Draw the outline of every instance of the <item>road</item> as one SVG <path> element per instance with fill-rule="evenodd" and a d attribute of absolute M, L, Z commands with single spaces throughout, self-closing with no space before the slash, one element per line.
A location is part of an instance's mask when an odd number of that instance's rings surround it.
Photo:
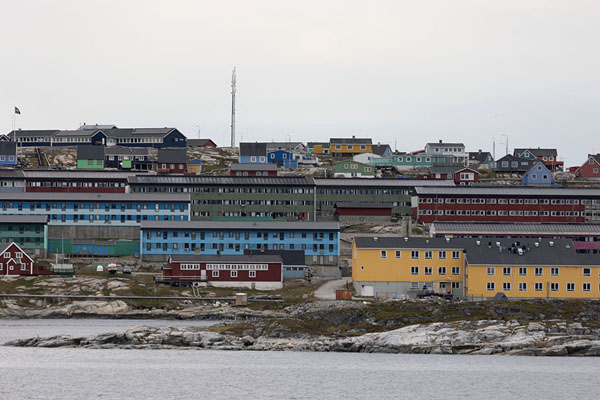
<path fill-rule="evenodd" d="M 317 289 L 314 293 L 315 298 L 323 300 L 335 300 L 335 293 L 336 289 L 344 289 L 347 282 L 350 284 L 353 282 L 351 277 L 341 279 L 327 281 Z"/>

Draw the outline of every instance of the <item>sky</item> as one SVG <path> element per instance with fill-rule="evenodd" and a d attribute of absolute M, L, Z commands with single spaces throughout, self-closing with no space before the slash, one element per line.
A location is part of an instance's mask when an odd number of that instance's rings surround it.
<path fill-rule="evenodd" d="M 114 124 L 120 127 L 176 127 L 189 137 L 210 137 L 219 145 L 230 145 L 231 75 L 234 65 L 237 70 L 237 141 L 325 141 L 331 137 L 368 137 L 402 151 L 418 150 L 431 141 L 465 142 L 468 151 L 492 151 L 495 140 L 497 158 L 504 155 L 507 136 L 510 153 L 514 147 L 556 147 L 568 166 L 582 164 L 589 152 L 600 152 L 600 55 L 597 42 L 600 35 L 600 2 L 593 0 L 460 0 L 320 1 L 147 0 L 0 0 L 0 133 L 12 130 L 14 105 L 22 111 L 15 124 L 20 129 L 75 129 L 82 123 Z"/>

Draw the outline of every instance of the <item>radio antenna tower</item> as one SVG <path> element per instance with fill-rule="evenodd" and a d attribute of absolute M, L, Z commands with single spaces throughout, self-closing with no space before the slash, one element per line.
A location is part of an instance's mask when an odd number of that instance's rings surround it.
<path fill-rule="evenodd" d="M 231 122 L 231 148 L 235 147 L 235 107 L 236 85 L 236 68 L 234 67 L 232 75 L 232 79 L 231 84 L 232 89 L 231 93 L 232 97 Z"/>

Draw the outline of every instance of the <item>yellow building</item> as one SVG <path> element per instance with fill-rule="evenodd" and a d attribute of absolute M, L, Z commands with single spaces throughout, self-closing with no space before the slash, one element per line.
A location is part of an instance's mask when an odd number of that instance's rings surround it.
<path fill-rule="evenodd" d="M 465 277 L 465 285 L 467 289 L 467 296 L 477 299 L 494 297 L 498 293 L 503 293 L 509 298 L 600 298 L 600 254 L 577 254 L 570 239 L 521 239 L 482 239 L 467 247 L 467 267 Z"/>
<path fill-rule="evenodd" d="M 331 138 L 329 144 L 329 150 L 332 155 L 337 156 L 351 156 L 362 153 L 372 153 L 372 140 L 368 138 L 355 138 L 354 136 L 351 138 Z"/>
<path fill-rule="evenodd" d="M 361 296 L 390 297 L 407 297 L 414 298 L 426 292 L 463 297 L 464 253 L 462 247 L 452 240 L 440 238 L 366 237 L 356 237 L 353 242 L 352 255 L 352 277 L 356 292 Z"/>
<path fill-rule="evenodd" d="M 317 154 L 329 154 L 329 143 L 327 142 L 310 142 L 306 144 L 308 145 L 307 146 L 312 153 Z"/>

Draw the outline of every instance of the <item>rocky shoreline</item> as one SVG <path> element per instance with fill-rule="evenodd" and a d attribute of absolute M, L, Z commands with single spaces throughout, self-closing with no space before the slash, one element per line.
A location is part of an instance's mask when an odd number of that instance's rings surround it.
<path fill-rule="evenodd" d="M 202 349 L 225 350 L 337 352 L 429 354 L 456 354 L 544 356 L 600 356 L 600 332 L 583 326 L 579 323 L 570 323 L 560 320 L 522 324 L 516 321 L 481 320 L 477 321 L 460 321 L 441 323 L 418 324 L 384 332 L 364 334 L 360 336 L 339 338 L 304 335 L 292 335 L 288 337 L 254 336 L 238 336 L 214 332 L 199 328 L 160 328 L 144 326 L 134 328 L 122 333 L 110 333 L 84 337 L 58 336 L 43 338 L 38 337 L 11 341 L 5 346 L 30 347 L 72 347 L 96 349 L 118 348 L 123 349 Z"/>

